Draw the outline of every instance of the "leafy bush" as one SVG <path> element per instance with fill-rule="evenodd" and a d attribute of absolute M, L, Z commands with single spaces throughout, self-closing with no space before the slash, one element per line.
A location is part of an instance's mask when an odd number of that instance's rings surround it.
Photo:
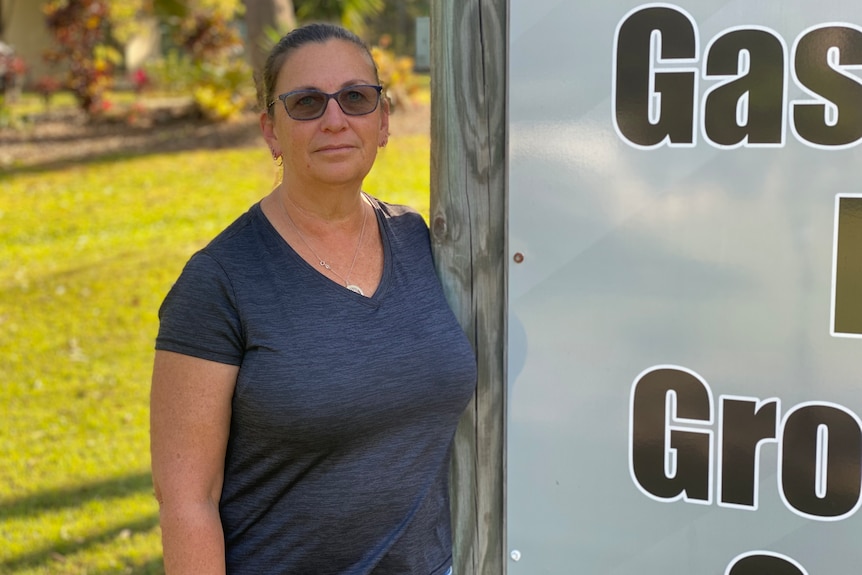
<path fill-rule="evenodd" d="M 184 56 L 174 49 L 160 59 L 149 61 L 144 66 L 144 70 L 149 77 L 153 86 L 158 90 L 173 93 L 189 93 L 196 81 L 197 71 L 190 58 Z"/>
<path fill-rule="evenodd" d="M 220 62 L 212 63 L 196 61 L 190 57 L 174 51 L 169 53 L 165 58 L 147 65 L 146 69 L 147 73 L 156 87 L 166 92 L 191 95 L 197 110 L 205 118 L 216 121 L 229 120 L 250 106 L 253 102 L 251 73 L 248 65 L 240 58 L 230 58 Z"/>
<path fill-rule="evenodd" d="M 40 95 L 44 104 L 45 110 L 47 112 L 50 106 L 52 96 L 62 88 L 62 83 L 52 76 L 42 76 L 34 83 L 34 91 Z"/>
<path fill-rule="evenodd" d="M 371 47 L 371 52 L 378 69 L 381 82 L 387 90 L 387 94 L 393 107 L 409 106 L 413 96 L 422 86 L 418 76 L 414 72 L 414 60 L 406 56 L 398 56 L 384 46 L 388 43 L 384 40 L 380 45 Z"/>
<path fill-rule="evenodd" d="M 213 120 L 227 120 L 236 116 L 245 109 L 253 102 L 253 98 L 248 93 L 248 88 L 251 83 L 251 75 L 245 61 L 235 60 L 221 65 L 201 65 L 202 81 L 195 87 L 193 94 L 195 102 L 202 114 L 206 117 Z"/>
<path fill-rule="evenodd" d="M 50 0 L 43 7 L 47 25 L 58 46 L 48 50 L 45 55 L 46 60 L 55 63 L 65 62 L 68 66 L 68 73 L 65 81 L 66 87 L 74 94 L 80 108 L 91 115 L 104 111 L 108 106 L 104 100 L 106 92 L 112 87 L 114 68 L 121 63 L 121 55 L 116 49 L 108 44 L 109 7 L 105 0 Z"/>
<path fill-rule="evenodd" d="M 202 117 L 216 121 L 229 120 L 248 107 L 252 100 L 253 85 L 251 71 L 243 56 L 241 40 L 232 20 L 237 8 L 231 2 L 213 3 L 198 2 L 189 4 L 186 11 L 176 16 L 170 35 L 176 48 L 168 52 L 166 57 L 147 66 L 147 72 L 157 86 L 168 92 L 188 94 L 192 97 L 197 111 Z"/>

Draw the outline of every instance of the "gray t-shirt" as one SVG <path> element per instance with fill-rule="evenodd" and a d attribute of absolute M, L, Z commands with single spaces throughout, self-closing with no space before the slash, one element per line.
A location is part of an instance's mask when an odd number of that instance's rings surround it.
<path fill-rule="evenodd" d="M 161 307 L 157 348 L 240 366 L 235 390 L 220 509 L 229 575 L 356 575 L 442 575 L 452 562 L 448 488 L 448 462 L 454 429 L 475 388 L 476 364 L 472 349 L 446 302 L 434 270 L 427 227 L 417 212 L 373 200 L 384 248 L 384 272 L 376 293 L 367 299 L 322 276 L 286 244 L 256 204 L 191 259 Z"/>

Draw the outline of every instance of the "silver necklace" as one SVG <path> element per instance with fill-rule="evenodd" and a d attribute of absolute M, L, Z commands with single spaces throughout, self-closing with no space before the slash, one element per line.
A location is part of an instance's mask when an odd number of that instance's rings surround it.
<path fill-rule="evenodd" d="M 362 242 L 366 225 L 368 211 L 363 207 L 363 220 L 359 236 L 351 265 L 345 277 L 333 269 L 331 265 L 319 256 L 303 235 L 287 210 L 283 202 L 279 202 L 288 221 L 303 243 L 312 253 L 319 262 L 319 265 L 331 272 L 344 282 L 346 288 L 351 291 L 363 296 L 365 295 L 362 289 L 357 285 L 350 283 L 349 278 L 354 268 Z M 290 198 L 288 194 L 284 193 L 287 200 L 296 207 L 301 210 Z"/>

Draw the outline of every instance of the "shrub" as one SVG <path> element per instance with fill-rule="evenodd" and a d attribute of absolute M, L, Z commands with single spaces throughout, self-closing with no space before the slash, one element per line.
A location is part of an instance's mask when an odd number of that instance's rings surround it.
<path fill-rule="evenodd" d="M 243 60 L 232 60 L 222 64 L 201 66 L 201 80 L 195 88 L 193 94 L 195 102 L 201 112 L 206 118 L 214 120 L 228 120 L 238 115 L 252 103 L 253 99 L 248 93 L 251 82 L 251 75 L 248 67 Z"/>
<path fill-rule="evenodd" d="M 147 66 L 146 70 L 156 85 L 167 92 L 191 94 L 197 111 L 203 117 L 210 120 L 220 121 L 232 118 L 248 107 L 252 99 L 249 95 L 253 90 L 251 71 L 243 56 L 241 39 L 232 22 L 233 12 L 231 6 L 206 5 L 191 3 L 187 12 L 177 17 L 171 36 L 177 49 L 169 52 L 166 57 Z"/>
<path fill-rule="evenodd" d="M 46 112 L 48 111 L 52 95 L 60 90 L 62 86 L 60 81 L 51 76 L 42 76 L 34 83 L 34 90 L 42 97 Z"/>
<path fill-rule="evenodd" d="M 191 94 L 196 109 L 201 116 L 209 120 L 220 121 L 232 119 L 253 103 L 253 88 L 249 66 L 240 58 L 226 58 L 219 62 L 200 62 L 174 51 L 169 53 L 166 57 L 147 65 L 146 70 L 152 82 L 162 90 L 173 93 Z"/>
<path fill-rule="evenodd" d="M 68 66 L 68 73 L 65 81 L 66 87 L 73 93 L 80 108 L 89 114 L 98 114 L 107 107 L 104 101 L 105 93 L 112 87 L 114 67 L 122 61 L 119 52 L 107 43 L 109 9 L 106 0 L 51 0 L 43 6 L 46 23 L 58 46 L 47 51 L 45 55 L 46 60 L 53 63 L 65 62 Z"/>
<path fill-rule="evenodd" d="M 386 48 L 387 43 L 384 38 L 380 45 L 371 47 L 371 52 L 378 69 L 381 82 L 387 90 L 387 94 L 393 107 L 409 106 L 413 95 L 420 89 L 421 85 L 417 76 L 413 71 L 414 67 L 414 60 L 406 56 L 398 56 Z"/>

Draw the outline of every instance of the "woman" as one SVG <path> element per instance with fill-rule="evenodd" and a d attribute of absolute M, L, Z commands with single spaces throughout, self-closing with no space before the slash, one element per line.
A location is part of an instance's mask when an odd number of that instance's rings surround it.
<path fill-rule="evenodd" d="M 191 258 L 161 307 L 151 397 L 151 439 L 153 478 L 159 504 L 167 574 L 316 574 L 443 575 L 452 571 L 447 478 L 450 447 L 457 420 L 473 393 L 476 371 L 473 352 L 445 301 L 434 272 L 427 227 L 416 211 L 381 202 L 361 192 L 362 182 L 388 138 L 389 104 L 381 97 L 377 71 L 367 47 L 353 34 L 332 25 L 312 25 L 290 32 L 273 48 L 262 76 L 262 133 L 274 156 L 283 164 L 282 183 Z"/>

